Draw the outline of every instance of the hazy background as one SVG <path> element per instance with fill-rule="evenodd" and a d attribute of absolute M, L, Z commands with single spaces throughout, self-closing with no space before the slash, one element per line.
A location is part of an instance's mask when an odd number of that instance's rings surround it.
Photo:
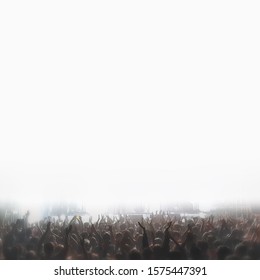
<path fill-rule="evenodd" d="M 260 139 L 259 125 L 260 29 L 259 4 L 255 1 L 174 1 L 130 1 L 40 1 L 10 1 L 0 4 L 0 169 L 0 201 L 18 201 L 27 207 L 33 203 L 37 205 L 52 201 L 75 201 L 103 210 L 108 204 L 127 203 L 141 203 L 157 205 L 171 201 L 188 200 L 200 203 L 202 208 L 207 209 L 217 201 L 259 201 Z"/>

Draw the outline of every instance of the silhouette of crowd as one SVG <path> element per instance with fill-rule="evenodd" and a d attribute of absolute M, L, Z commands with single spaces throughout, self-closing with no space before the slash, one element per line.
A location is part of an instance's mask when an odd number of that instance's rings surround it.
<path fill-rule="evenodd" d="M 81 259 L 92 260 L 107 259 L 123 260 L 127 259 L 136 260 L 165 259 L 170 260 L 199 259 L 197 260 L 216 259 L 221 260 L 260 259 L 260 218 L 255 214 L 247 213 L 238 217 L 231 215 L 210 215 L 205 218 L 197 217 L 184 217 L 161 212 L 151 213 L 148 217 L 138 219 L 128 215 L 119 215 L 111 217 L 104 215 L 99 216 L 98 220 L 93 223 L 91 218 L 85 223 L 81 216 L 74 216 L 71 220 L 67 217 L 61 218 L 48 217 L 35 223 L 28 223 L 29 211 L 22 219 L 18 219 L 14 222 L 2 219 L 0 226 L 0 259 L 25 260 Z"/>

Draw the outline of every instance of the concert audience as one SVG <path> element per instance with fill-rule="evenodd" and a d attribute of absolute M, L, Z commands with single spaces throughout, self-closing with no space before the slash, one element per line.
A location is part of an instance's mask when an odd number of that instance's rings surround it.
<path fill-rule="evenodd" d="M 14 223 L 5 218 L 0 219 L 0 259 L 17 260 L 32 260 L 83 259 L 90 260 L 109 259 L 124 260 L 128 259 L 135 260 L 150 260 L 156 259 L 163 260 L 192 259 L 197 260 L 214 259 L 223 260 L 260 259 L 260 218 L 256 215 L 247 213 L 239 217 L 235 217 L 231 215 L 219 216 L 210 215 L 206 218 L 194 217 L 183 217 L 162 212 L 150 214 L 148 218 L 137 218 L 133 215 L 122 215 L 111 217 L 103 215 L 93 224 L 91 217 L 88 222 L 83 222 L 82 216 L 75 216 L 69 221 L 68 216 L 64 219 L 49 217 L 32 224 L 28 223 L 29 212 L 27 212 L 23 219 L 18 219 Z"/>

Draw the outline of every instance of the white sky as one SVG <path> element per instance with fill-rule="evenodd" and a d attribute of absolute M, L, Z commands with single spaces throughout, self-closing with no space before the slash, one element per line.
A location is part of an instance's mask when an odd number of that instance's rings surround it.
<path fill-rule="evenodd" d="M 197 202 L 206 208 L 217 201 L 259 200 L 260 168 L 260 135 L 259 128 L 260 112 L 259 85 L 260 69 L 260 16 L 260 7 L 257 1 L 217 1 L 213 4 L 205 1 L 138 1 L 125 1 L 57 1 L 14 1 L 0 4 L 0 187 L 2 200 L 13 199 L 25 204 L 57 200 L 75 200 L 99 207 L 120 202 L 156 204 L 185 199 Z"/>

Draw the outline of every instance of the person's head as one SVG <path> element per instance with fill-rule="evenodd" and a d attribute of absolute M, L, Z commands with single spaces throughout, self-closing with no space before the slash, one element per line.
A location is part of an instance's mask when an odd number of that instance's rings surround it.
<path fill-rule="evenodd" d="M 164 234 L 162 230 L 157 230 L 155 233 L 155 237 L 163 240 L 164 238 Z"/>
<path fill-rule="evenodd" d="M 135 248 L 133 249 L 129 252 L 129 259 L 132 260 L 141 260 L 142 258 L 140 252 Z"/>
<path fill-rule="evenodd" d="M 110 234 L 107 232 L 106 231 L 103 235 L 103 240 L 105 244 L 109 244 L 111 240 Z"/>
<path fill-rule="evenodd" d="M 179 232 L 175 230 L 176 231 L 172 231 L 172 234 L 171 234 L 174 239 L 178 241 L 179 240 L 181 239 L 181 235 L 180 232 Z"/>
<path fill-rule="evenodd" d="M 228 256 L 232 253 L 229 247 L 225 246 L 221 245 L 223 246 L 219 246 L 217 249 L 217 259 L 219 260 L 223 260 L 227 258 L 227 256 Z"/>
<path fill-rule="evenodd" d="M 169 252 L 168 257 L 170 260 L 182 260 L 183 258 L 182 253 L 180 251 L 176 250 Z"/>
<path fill-rule="evenodd" d="M 154 245 L 157 245 L 162 246 L 163 242 L 163 240 L 162 239 L 157 237 L 157 238 L 154 239 Z"/>
<path fill-rule="evenodd" d="M 54 250 L 54 244 L 52 242 L 48 242 L 44 244 L 44 252 L 47 257 L 49 257 L 53 254 Z"/>
<path fill-rule="evenodd" d="M 193 245 L 192 247 L 191 245 L 190 252 L 190 256 L 192 260 L 200 260 L 202 259 L 202 255 L 201 251 L 197 246 Z"/>
<path fill-rule="evenodd" d="M 119 232 L 115 234 L 115 245 L 118 246 L 119 246 L 122 240 L 123 236 L 124 235 L 120 232 Z"/>
<path fill-rule="evenodd" d="M 37 247 L 39 242 L 39 238 L 33 237 L 32 236 L 29 240 L 29 241 L 27 245 L 27 250 L 37 250 Z"/>
<path fill-rule="evenodd" d="M 156 245 L 153 246 L 153 258 L 157 260 L 162 260 L 164 257 L 163 250 L 161 246 L 156 244 Z"/>
<path fill-rule="evenodd" d="M 216 239 L 216 237 L 212 234 L 208 234 L 206 241 L 207 241 L 210 246 L 212 246 Z"/>
<path fill-rule="evenodd" d="M 119 226 L 121 231 L 127 230 L 126 229 L 127 227 L 125 223 L 121 223 L 123 224 L 119 224 L 121 225 Z"/>

